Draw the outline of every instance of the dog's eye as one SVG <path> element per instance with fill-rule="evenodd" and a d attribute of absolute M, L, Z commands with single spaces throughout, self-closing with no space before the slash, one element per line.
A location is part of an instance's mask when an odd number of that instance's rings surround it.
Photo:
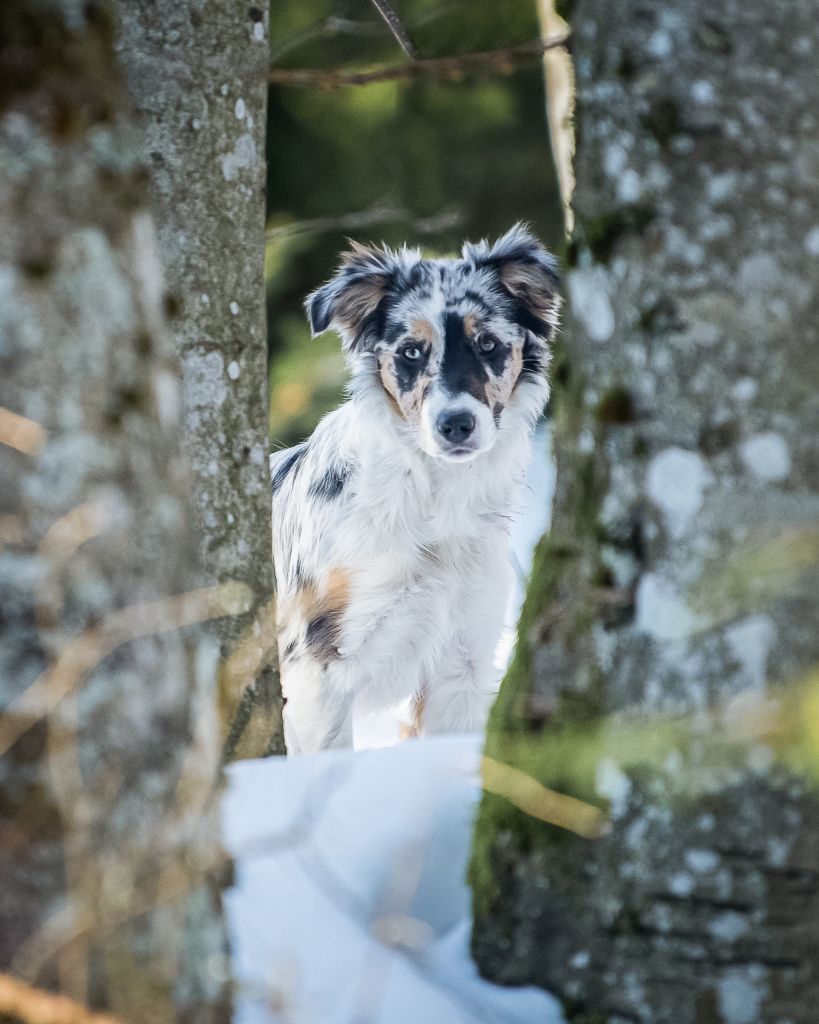
<path fill-rule="evenodd" d="M 410 344 L 403 347 L 400 351 L 401 355 L 408 360 L 413 361 L 419 360 L 422 356 L 422 350 L 416 345 Z"/>
<path fill-rule="evenodd" d="M 490 353 L 497 347 L 497 339 L 490 334 L 481 334 L 477 339 L 477 347 L 480 352 L 486 354 Z"/>

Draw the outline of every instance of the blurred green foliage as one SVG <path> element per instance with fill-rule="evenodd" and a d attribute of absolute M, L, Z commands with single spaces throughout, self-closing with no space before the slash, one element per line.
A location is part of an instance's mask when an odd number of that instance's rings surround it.
<path fill-rule="evenodd" d="M 436 254 L 455 251 L 463 239 L 497 235 L 519 219 L 527 220 L 547 243 L 557 246 L 562 236 L 560 205 L 546 127 L 542 69 L 539 60 L 530 60 L 508 75 L 487 72 L 457 81 L 387 82 L 333 89 L 280 86 L 271 87 L 268 130 L 268 234 L 266 261 L 270 345 L 271 434 L 274 447 L 292 444 L 309 434 L 322 414 L 340 402 L 345 370 L 335 335 L 311 340 L 302 309 L 303 296 L 332 274 L 347 238 L 414 244 Z M 271 7 L 271 63 L 278 67 L 363 69 L 405 63 L 407 59 L 369 0 L 275 0 Z M 393 0 L 422 57 L 433 58 L 495 48 L 538 38 L 535 0 Z"/>

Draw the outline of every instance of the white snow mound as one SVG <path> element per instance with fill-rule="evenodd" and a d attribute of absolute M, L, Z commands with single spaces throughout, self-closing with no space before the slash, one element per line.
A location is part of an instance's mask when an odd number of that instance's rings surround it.
<path fill-rule="evenodd" d="M 223 809 L 224 842 L 236 863 L 235 886 L 225 896 L 237 983 L 236 1024 L 528 1024 L 560 1024 L 564 1021 L 555 999 L 536 988 L 505 989 L 482 980 L 469 956 L 470 896 L 465 880 L 473 817 L 479 793 L 478 770 L 482 739 L 476 735 L 410 741 L 395 747 L 363 751 L 334 751 L 312 756 L 241 762 L 230 767 Z"/>

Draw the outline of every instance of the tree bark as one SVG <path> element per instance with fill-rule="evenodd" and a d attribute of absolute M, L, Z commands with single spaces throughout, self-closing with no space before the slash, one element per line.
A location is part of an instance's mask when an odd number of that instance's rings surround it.
<path fill-rule="evenodd" d="M 634 0 L 583 0 L 570 6 L 577 80 L 575 230 L 567 252 L 569 307 L 555 393 L 557 492 L 553 529 L 538 549 L 514 658 L 490 723 L 486 753 L 554 788 L 610 809 L 610 829 L 597 839 L 581 838 L 520 813 L 508 800 L 486 794 L 479 813 L 471 872 L 475 901 L 474 953 L 484 974 L 505 983 L 537 983 L 559 994 L 572 1020 L 689 1024 L 812 1021 L 819 992 L 819 805 L 816 794 L 816 737 L 811 734 L 819 644 L 814 616 L 819 550 L 816 448 L 819 219 L 819 149 L 816 142 L 818 21 L 813 3 L 768 4 L 767 0 L 679 0 L 656 6 Z"/>
<path fill-rule="evenodd" d="M 0 700 L 0 967 L 30 984 L 48 986 L 136 1024 L 228 1020 L 226 938 L 212 872 L 221 862 L 213 795 L 220 762 L 214 712 L 218 648 L 197 622 L 243 609 L 249 601 L 238 586 L 191 592 L 197 581 L 185 462 L 180 455 L 176 361 L 164 321 L 162 281 L 134 112 L 115 61 L 113 22 L 105 5 L 71 0 L 7 0 L 0 9 L 0 492 Z"/>
<path fill-rule="evenodd" d="M 151 170 L 152 193 L 173 315 L 173 336 L 182 367 L 186 456 L 194 474 L 203 562 L 207 582 L 240 581 L 253 591 L 254 601 L 246 615 L 220 622 L 216 629 L 221 648 L 220 701 L 225 756 L 245 757 L 284 752 L 274 621 L 267 421 L 267 351 L 263 268 L 265 209 L 265 139 L 268 59 L 267 4 L 237 6 L 227 0 L 190 0 L 158 6 L 154 0 L 119 0 L 121 30 L 118 47 L 130 89 L 143 114 L 146 132 L 145 159 Z"/>

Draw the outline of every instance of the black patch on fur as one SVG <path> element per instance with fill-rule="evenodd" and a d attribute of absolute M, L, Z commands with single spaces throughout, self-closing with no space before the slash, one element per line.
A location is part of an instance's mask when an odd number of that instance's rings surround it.
<path fill-rule="evenodd" d="M 315 657 L 324 662 L 335 660 L 340 657 L 340 652 L 337 646 L 340 632 L 340 617 L 338 613 L 330 611 L 319 615 L 308 622 L 305 634 L 305 643 Z"/>
<path fill-rule="evenodd" d="M 286 646 L 283 651 L 282 656 L 282 660 L 290 659 L 294 653 L 298 645 L 297 640 L 291 640 Z"/>
<path fill-rule="evenodd" d="M 444 350 L 441 368 L 441 378 L 448 393 L 452 396 L 462 393 L 467 393 L 486 404 L 486 385 L 488 381 L 488 374 L 470 339 L 466 335 L 463 317 L 456 313 L 448 312 L 444 318 Z"/>
<path fill-rule="evenodd" d="M 487 365 L 495 376 L 500 376 L 504 371 L 509 360 L 510 348 L 497 338 L 495 347 L 491 352 L 482 354 L 480 358 L 483 360 L 484 365 Z"/>
<path fill-rule="evenodd" d="M 407 290 L 414 290 L 417 294 L 418 298 L 425 299 L 430 296 L 433 277 L 433 273 L 432 266 L 423 260 L 411 267 L 405 279 L 404 285 Z"/>
<path fill-rule="evenodd" d="M 303 589 L 307 586 L 312 584 L 312 580 L 305 571 L 303 564 L 297 558 L 293 573 L 293 583 L 297 589 Z"/>
<path fill-rule="evenodd" d="M 486 314 L 490 315 L 497 311 L 497 303 L 494 307 L 487 299 L 486 296 L 481 294 L 473 289 L 466 289 L 463 293 L 463 298 L 475 305 L 480 307 Z"/>
<path fill-rule="evenodd" d="M 331 501 L 337 498 L 341 493 L 352 472 L 352 466 L 348 463 L 337 463 L 328 467 L 323 475 L 312 483 L 309 489 L 309 496 L 316 498 Z"/>
<path fill-rule="evenodd" d="M 271 493 L 275 495 L 291 472 L 297 471 L 299 465 L 306 454 L 308 449 L 308 443 L 304 442 L 289 449 L 285 457 L 277 467 L 271 478 Z"/>
<path fill-rule="evenodd" d="M 398 322 L 385 327 L 381 336 L 382 340 L 387 346 L 391 346 L 403 336 L 406 330 L 406 324 Z"/>
<path fill-rule="evenodd" d="M 332 320 L 333 302 L 332 294 L 324 287 L 307 299 L 305 304 L 305 308 L 310 326 L 313 333 L 320 333 L 328 329 Z"/>
<path fill-rule="evenodd" d="M 532 332 L 527 332 L 522 351 L 523 360 L 520 377 L 519 379 L 530 379 L 540 377 L 543 373 L 543 351 L 542 347 L 532 335 Z"/>
<path fill-rule="evenodd" d="M 390 312 L 395 303 L 395 294 L 388 289 L 374 311 L 362 319 L 358 331 L 352 344 L 353 350 L 372 351 L 376 342 L 384 337 Z"/>
<path fill-rule="evenodd" d="M 394 376 L 400 392 L 405 394 L 413 390 L 417 381 L 427 362 L 426 358 L 411 360 L 405 358 L 400 353 L 396 353 L 394 359 Z"/>
<path fill-rule="evenodd" d="M 533 333 L 538 336 L 548 340 L 551 336 L 553 329 L 551 324 L 534 314 L 528 306 L 521 299 L 511 298 L 511 318 L 522 328 Z"/>

